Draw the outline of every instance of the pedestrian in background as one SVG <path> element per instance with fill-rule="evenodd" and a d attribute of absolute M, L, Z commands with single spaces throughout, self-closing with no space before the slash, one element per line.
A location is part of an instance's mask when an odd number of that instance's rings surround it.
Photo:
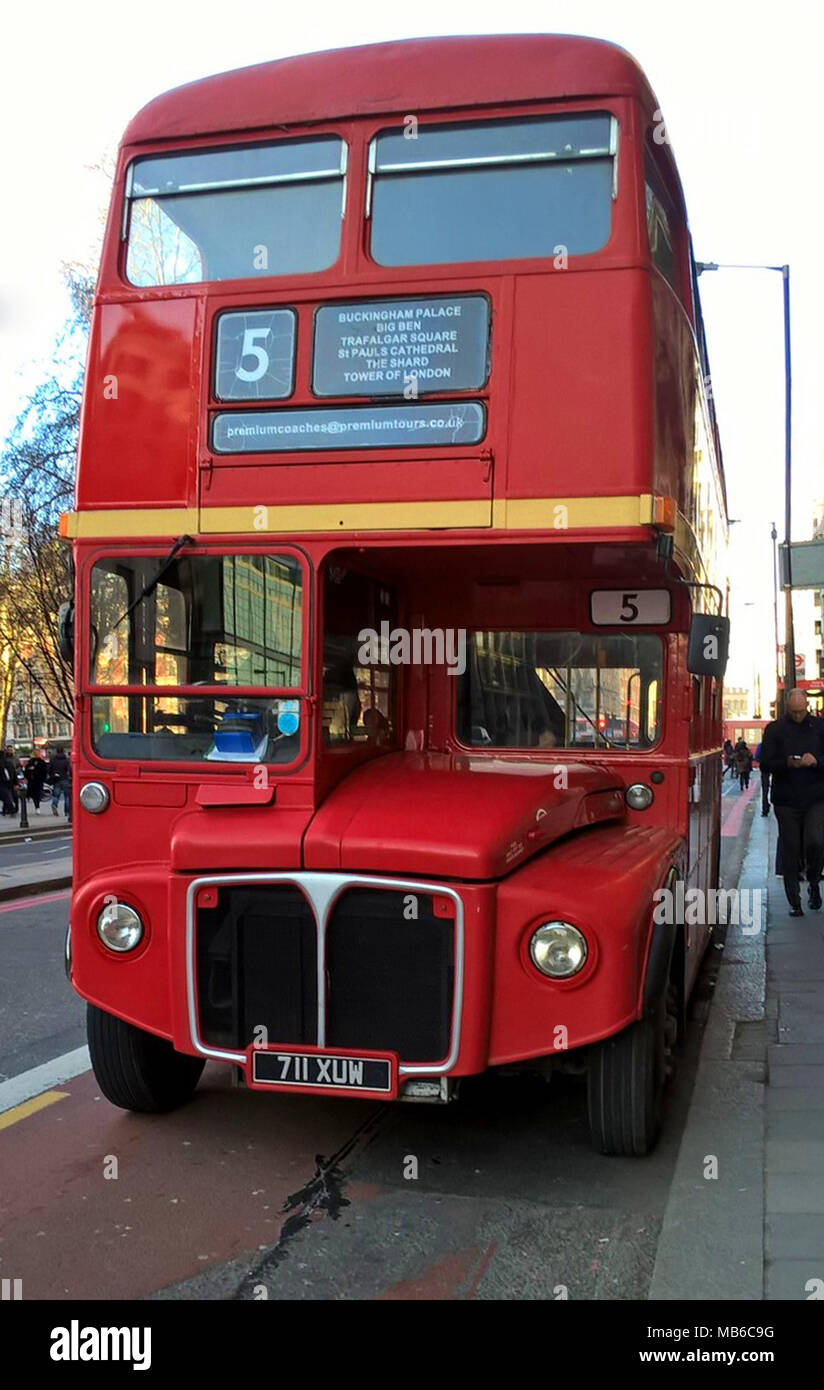
<path fill-rule="evenodd" d="M 724 763 L 725 765 L 722 774 L 722 779 L 727 771 L 733 772 L 734 762 L 734 746 L 729 738 L 724 741 L 723 752 Z"/>
<path fill-rule="evenodd" d="M 44 756 L 38 752 L 30 759 L 26 768 L 27 796 L 33 802 L 36 814 L 40 815 L 40 804 L 42 800 L 47 768 Z"/>
<path fill-rule="evenodd" d="M 808 906 L 815 910 L 822 906 L 820 882 L 824 860 L 824 721 L 811 716 L 808 710 L 806 691 L 795 689 L 788 694 L 785 716 L 769 724 L 763 733 L 762 764 L 771 775 L 771 797 L 779 827 L 779 847 L 785 890 L 792 917 L 803 916 L 800 898 L 800 862 L 804 863 L 808 886 Z"/>
<path fill-rule="evenodd" d="M 19 809 L 19 798 L 21 794 L 21 784 L 23 776 L 21 760 L 16 756 L 13 744 L 6 744 L 4 752 L 12 771 L 12 786 L 13 814 L 17 813 Z"/>
<path fill-rule="evenodd" d="M 758 743 L 755 753 L 755 762 L 759 765 L 761 789 L 762 816 L 768 816 L 769 812 L 770 772 L 762 765 L 762 757 L 763 741 Z"/>
<path fill-rule="evenodd" d="M 51 806 L 53 815 L 57 816 L 60 797 L 63 796 L 64 802 L 64 813 L 68 818 L 70 814 L 70 780 L 71 772 L 69 759 L 62 747 L 58 747 L 51 761 L 51 769 L 52 789 Z"/>
<path fill-rule="evenodd" d="M 5 748 L 0 755 L 0 801 L 2 805 L 2 817 L 14 816 L 15 810 L 16 773 L 13 760 L 9 758 L 7 750 Z"/>
<path fill-rule="evenodd" d="M 752 755 L 743 738 L 736 743 L 734 758 L 740 785 L 740 791 L 744 791 L 748 786 L 753 763 Z"/>

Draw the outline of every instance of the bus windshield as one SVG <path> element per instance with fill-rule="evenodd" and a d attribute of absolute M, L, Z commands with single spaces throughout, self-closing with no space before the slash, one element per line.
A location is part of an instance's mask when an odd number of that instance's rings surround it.
<path fill-rule="evenodd" d="M 662 674 L 662 639 L 652 634 L 494 631 L 469 634 L 466 669 L 459 686 L 458 735 L 462 743 L 473 747 L 524 748 L 636 749 L 654 746 L 660 736 Z"/>
<path fill-rule="evenodd" d="M 112 556 L 95 563 L 91 575 L 89 678 L 93 686 L 111 688 L 111 693 L 92 695 L 94 743 L 100 755 L 119 758 L 227 761 L 292 761 L 299 747 L 300 706 L 297 698 L 258 699 L 252 696 L 163 695 L 163 687 L 220 686 L 302 692 L 303 576 L 298 560 L 288 555 L 209 555 L 181 555 L 168 564 L 156 556 Z M 147 695 L 135 693 L 134 687 L 146 687 Z"/>

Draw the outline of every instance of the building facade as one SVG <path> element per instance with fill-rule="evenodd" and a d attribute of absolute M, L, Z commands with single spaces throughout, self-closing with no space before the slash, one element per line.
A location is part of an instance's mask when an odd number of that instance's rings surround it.
<path fill-rule="evenodd" d="M 49 690 L 48 675 L 35 664 L 30 663 L 31 673 L 23 665 L 18 665 L 7 711 L 4 742 L 13 744 L 18 753 L 30 753 L 35 749 L 69 744 L 72 736 L 72 722 L 54 709 L 46 698 L 40 685 Z M 56 693 L 52 697 L 55 704 L 62 704 Z"/>

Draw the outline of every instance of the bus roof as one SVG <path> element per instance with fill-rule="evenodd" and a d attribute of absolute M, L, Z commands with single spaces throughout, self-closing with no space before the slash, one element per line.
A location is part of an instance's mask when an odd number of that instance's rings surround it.
<path fill-rule="evenodd" d="M 621 48 L 601 40 L 559 35 L 489 35 L 414 39 L 326 51 L 281 59 L 208 77 L 165 93 L 147 104 L 129 124 L 122 143 L 130 144 L 309 123 L 356 116 L 497 105 L 534 100 L 585 99 L 609 96 L 636 96 L 651 110 L 658 105 L 638 63 Z"/>

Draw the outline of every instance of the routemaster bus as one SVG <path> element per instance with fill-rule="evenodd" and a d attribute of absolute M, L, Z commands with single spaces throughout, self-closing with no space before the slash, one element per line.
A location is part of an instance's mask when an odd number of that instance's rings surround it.
<path fill-rule="evenodd" d="M 414 40 L 294 57 L 204 79 L 157 98 L 132 120 L 120 149 L 93 313 L 74 509 L 62 522 L 75 554 L 76 594 L 62 626 L 76 663 L 75 878 L 66 968 L 88 1007 L 88 1045 L 100 1089 L 114 1105 L 145 1112 L 169 1110 L 190 1098 L 206 1060 L 236 1069 L 253 1090 L 391 1100 L 451 1101 L 463 1080 L 498 1067 L 585 1074 L 592 1141 L 605 1154 L 645 1154 L 656 1141 L 672 1054 L 708 935 L 666 908 L 675 884 L 711 889 L 718 873 L 725 501 L 706 350 L 682 190 L 658 102 L 631 56 L 593 39 L 532 35 Z"/>

